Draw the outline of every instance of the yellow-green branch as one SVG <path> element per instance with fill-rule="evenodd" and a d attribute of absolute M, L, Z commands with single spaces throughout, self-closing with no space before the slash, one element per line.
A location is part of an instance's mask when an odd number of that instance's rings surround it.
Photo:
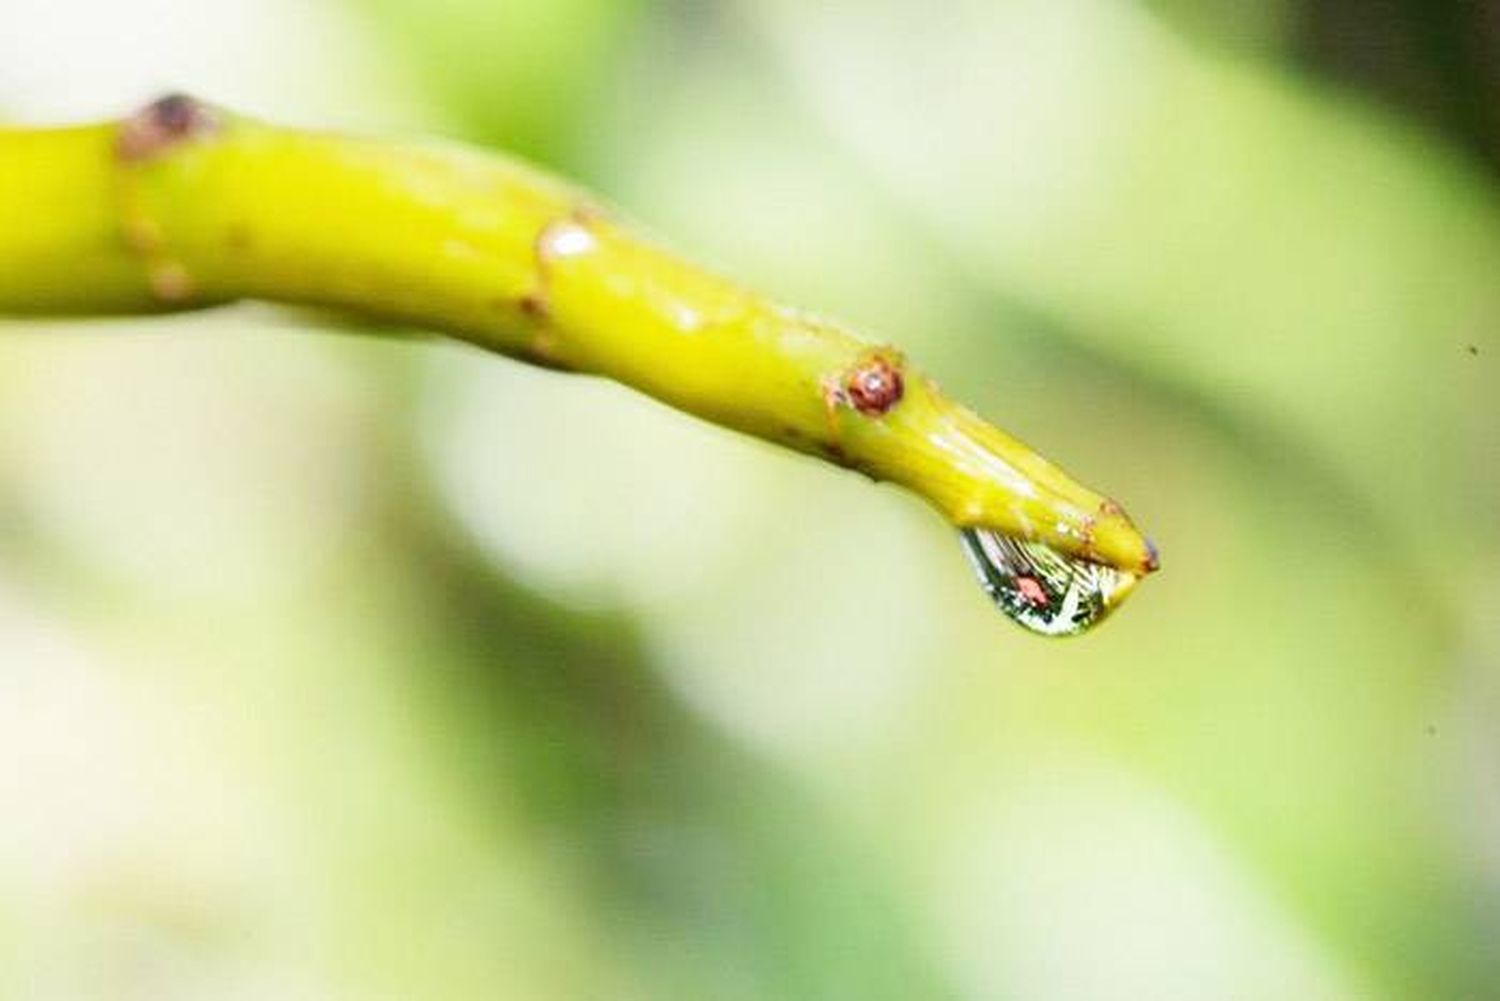
<path fill-rule="evenodd" d="M 828 321 L 776 305 L 643 240 L 580 190 L 505 157 L 449 146 L 411 145 L 274 127 L 176 95 L 156 102 L 123 122 L 50 130 L 0 130 L 0 311 L 14 314 L 117 313 L 189 309 L 246 298 L 337 307 L 366 316 L 421 325 L 530 362 L 617 379 L 686 412 L 902 485 L 923 496 L 956 525 L 985 527 L 1137 574 L 1156 568 L 1155 553 L 1117 505 L 1075 481 L 1011 437 L 946 398 L 895 349 L 871 345 Z"/>

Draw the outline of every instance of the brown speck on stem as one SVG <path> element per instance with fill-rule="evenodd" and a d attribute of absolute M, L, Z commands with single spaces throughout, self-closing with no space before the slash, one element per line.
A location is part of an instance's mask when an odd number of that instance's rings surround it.
<path fill-rule="evenodd" d="M 847 378 L 844 388 L 849 403 L 858 411 L 867 416 L 881 416 L 893 408 L 901 399 L 904 393 L 904 381 L 900 370 L 885 357 L 877 355 L 857 367 Z"/>
<path fill-rule="evenodd" d="M 1479 348 L 1475 345 L 1471 344 L 1467 346 L 1468 353 L 1472 356 L 1479 356 Z"/>
<path fill-rule="evenodd" d="M 192 297 L 194 289 L 192 279 L 183 267 L 174 263 L 161 263 L 152 267 L 149 274 L 149 281 L 152 293 L 159 301 L 169 304 L 180 304 Z"/>
<path fill-rule="evenodd" d="M 541 293 L 532 292 L 521 296 L 518 301 L 518 305 L 522 313 L 530 319 L 538 321 L 545 321 L 548 316 L 548 308 L 545 298 Z"/>
<path fill-rule="evenodd" d="M 172 94 L 154 101 L 127 119 L 121 127 L 117 142 L 117 151 L 122 160 L 133 162 L 151 158 L 184 142 L 210 134 L 218 128 L 218 118 L 210 107 L 191 97 L 180 94 Z"/>

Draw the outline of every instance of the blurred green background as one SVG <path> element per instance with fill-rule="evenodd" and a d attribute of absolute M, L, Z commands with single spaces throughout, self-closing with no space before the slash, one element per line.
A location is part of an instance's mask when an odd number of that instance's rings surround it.
<path fill-rule="evenodd" d="M 953 393 L 1124 503 L 1161 546 L 1165 567 L 1112 622 L 1078 642 L 1042 642 L 1003 620 L 972 583 L 952 532 L 909 496 L 684 418 L 617 386 L 529 369 L 458 346 L 319 331 L 317 319 L 253 306 L 160 320 L 0 324 L 0 998 L 62 999 L 1486 999 L 1500 996 L 1500 13 L 1485 1 L 913 0 L 0 0 L 0 117 L 32 123 L 107 117 L 171 86 L 283 120 L 399 134 L 436 133 L 518 150 L 601 191 L 694 258 L 908 348 Z"/>

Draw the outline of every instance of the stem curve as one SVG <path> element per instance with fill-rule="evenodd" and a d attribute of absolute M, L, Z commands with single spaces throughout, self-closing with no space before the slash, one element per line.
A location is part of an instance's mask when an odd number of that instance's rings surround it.
<path fill-rule="evenodd" d="M 894 348 L 870 344 L 836 323 L 773 303 L 638 236 L 610 210 L 566 182 L 502 155 L 450 145 L 401 143 L 271 126 L 178 94 L 154 102 L 122 122 L 58 129 L 0 129 L 0 281 L 0 312 L 18 314 L 166 312 L 251 298 L 340 308 L 358 315 L 419 325 L 528 362 L 616 379 L 688 413 L 904 486 L 923 497 L 957 526 L 988 529 L 1136 574 L 1157 569 L 1156 552 L 1116 503 L 1078 483 L 1031 449 L 948 398 Z"/>

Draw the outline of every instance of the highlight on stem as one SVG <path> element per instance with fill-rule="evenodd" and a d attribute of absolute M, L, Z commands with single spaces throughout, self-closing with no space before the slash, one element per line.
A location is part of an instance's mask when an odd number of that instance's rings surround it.
<path fill-rule="evenodd" d="M 167 312 L 251 299 L 339 308 L 362 317 L 418 325 L 530 363 L 618 380 L 685 412 L 905 487 L 925 499 L 958 529 L 983 586 L 1006 615 L 1035 632 L 1060 636 L 1082 632 L 1106 616 L 1158 562 L 1155 550 L 1116 503 L 1080 484 L 1017 440 L 955 403 L 893 347 L 871 344 L 834 322 L 776 304 L 643 238 L 597 199 L 563 181 L 506 156 L 452 145 L 400 142 L 278 127 L 181 95 L 171 95 L 118 122 L 53 129 L 0 129 L 0 298 L 0 312 L 25 315 Z"/>

